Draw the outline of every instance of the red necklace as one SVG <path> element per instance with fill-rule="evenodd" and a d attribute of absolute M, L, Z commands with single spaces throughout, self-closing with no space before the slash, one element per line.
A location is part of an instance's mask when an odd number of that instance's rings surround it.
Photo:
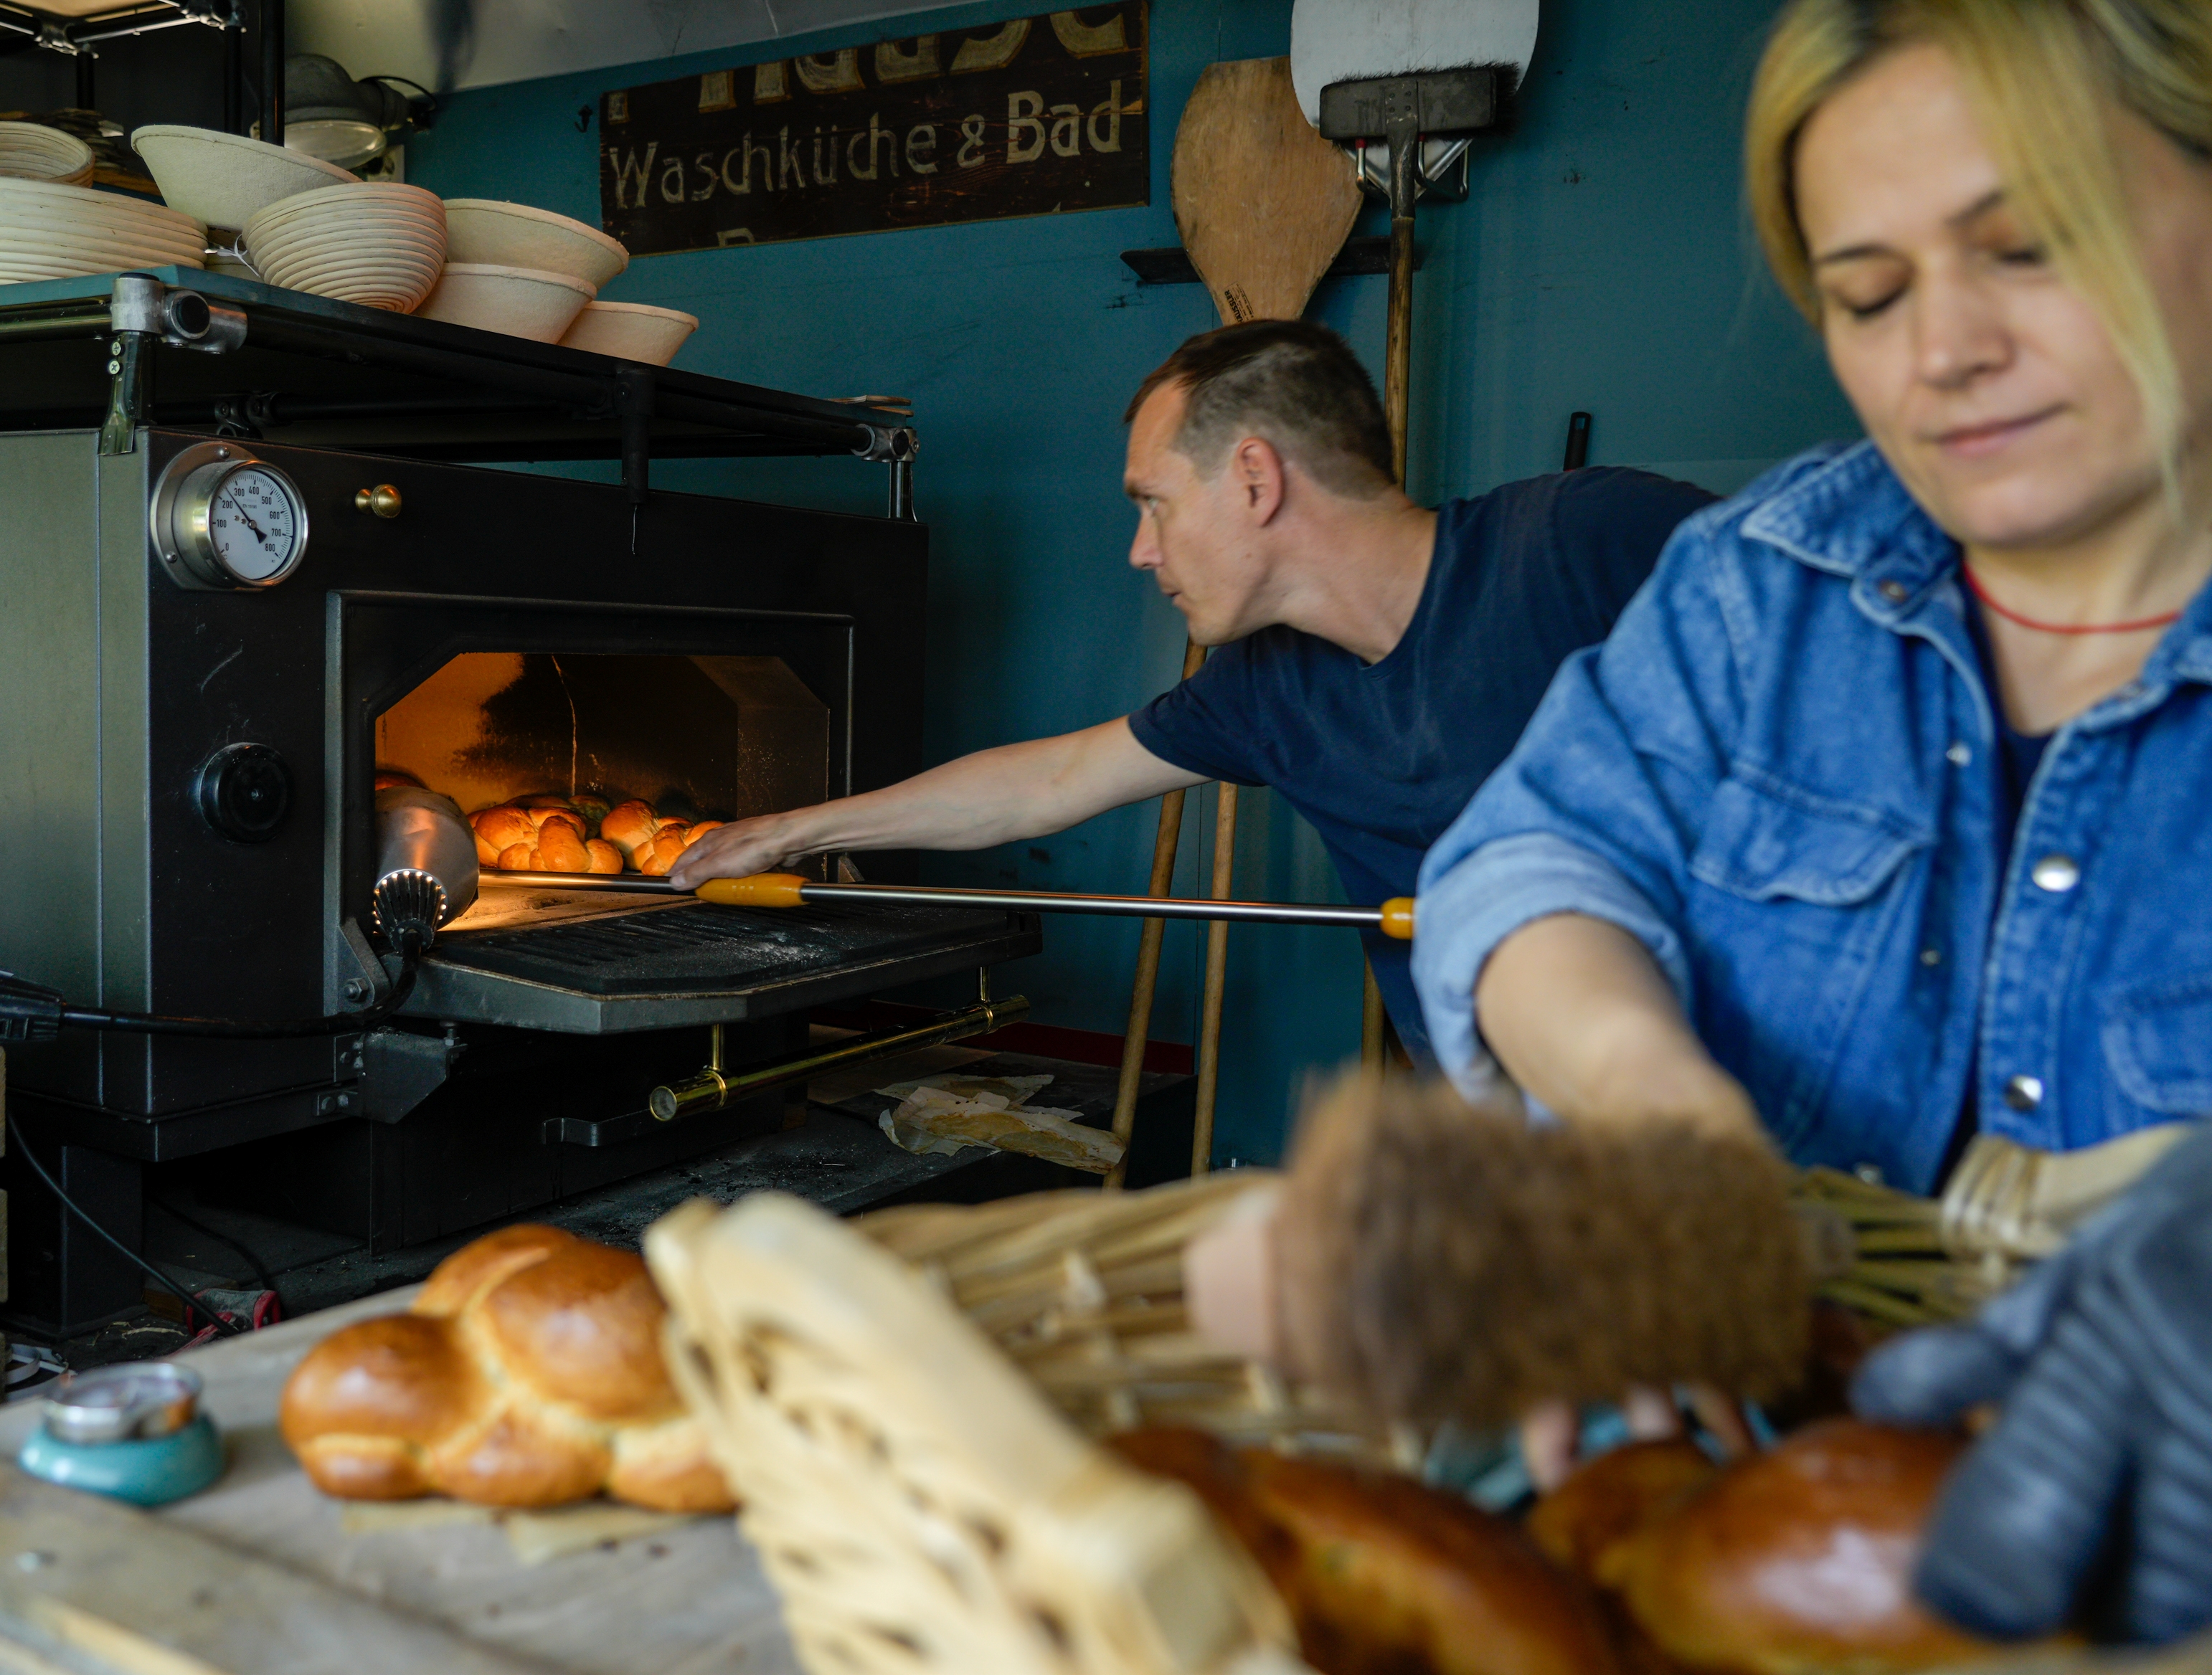
<path fill-rule="evenodd" d="M 1984 607 L 2010 622 L 2032 630 L 2062 634 L 2113 634 L 2140 631 L 2171 625 L 2184 614 L 2180 610 L 2138 620 L 2110 624 L 2065 625 L 2042 622 L 2010 610 L 1995 600 L 1984 589 L 1966 563 L 1961 561 L 1961 572 L 1970 590 Z"/>

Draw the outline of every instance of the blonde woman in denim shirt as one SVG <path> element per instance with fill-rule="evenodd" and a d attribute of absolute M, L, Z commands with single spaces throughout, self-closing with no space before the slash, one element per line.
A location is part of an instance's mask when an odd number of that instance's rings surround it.
<path fill-rule="evenodd" d="M 1488 1050 L 1525 1089 L 1561 1116 L 1629 1120 L 1669 1111 L 1766 1127 L 1799 1162 L 1875 1166 L 1897 1186 L 1932 1189 L 1962 1120 L 2035 1146 L 2072 1147 L 2212 1107 L 2212 25 L 2203 5 L 2151 0 L 1808 0 L 1786 14 L 1753 92 L 1750 162 L 1755 212 L 1777 272 L 1812 316 L 1871 440 L 1805 456 L 1684 524 L 1607 643 L 1565 664 L 1516 751 L 1425 860 L 1414 966 L 1440 1059 L 1458 1071 Z M 2194 59 L 2158 33 L 2166 12 Z"/>
<path fill-rule="evenodd" d="M 1753 212 L 1774 270 L 1814 322 L 1869 440 L 1803 457 L 1684 525 L 1607 644 L 1565 665 L 1518 749 L 1425 859 L 1414 971 L 1438 1058 L 1463 1078 L 1493 1060 L 1559 1118 L 1601 1124 L 1672 1119 L 1769 1133 L 1796 1162 L 1863 1168 L 1924 1193 L 1975 1128 L 2060 1150 L 2212 1110 L 2212 9 L 2201 0 L 1796 0 L 1777 23 L 1753 91 L 1747 151 Z M 2126 1632 L 2160 1639 L 2212 1621 L 2212 1151 L 2194 1142 L 2111 1224 L 1976 1326 L 1908 1340 L 1863 1383 L 1861 1406 L 1886 1417 L 1933 1420 L 1978 1397 L 2005 1396 L 2006 1419 L 1954 1485 L 1920 1581 L 1953 1616 L 1998 1633 L 2047 1627 L 2106 1541 L 2126 1484 L 2134 1538 L 2118 1618 Z"/>

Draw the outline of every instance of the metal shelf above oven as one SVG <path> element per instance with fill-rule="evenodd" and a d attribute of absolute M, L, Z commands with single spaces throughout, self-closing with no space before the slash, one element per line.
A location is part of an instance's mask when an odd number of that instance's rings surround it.
<path fill-rule="evenodd" d="M 1032 954 L 1042 945 L 1036 916 L 1004 912 L 871 903 L 867 907 L 760 910 L 696 905 L 588 918 L 524 928 L 444 934 L 421 968 L 416 992 L 402 1010 L 413 1017 L 577 1033 L 607 1034 L 763 1018 Z"/>
<path fill-rule="evenodd" d="M 911 414 L 901 408 L 799 395 L 360 306 L 194 269 L 170 268 L 0 286 L 0 432 L 101 427 L 103 452 L 131 452 L 137 429 L 150 424 L 286 443 L 439 460 L 493 462 L 618 458 L 634 504 L 646 496 L 651 458 L 850 456 L 890 467 L 891 516 L 911 517 L 910 467 L 917 443 Z"/>

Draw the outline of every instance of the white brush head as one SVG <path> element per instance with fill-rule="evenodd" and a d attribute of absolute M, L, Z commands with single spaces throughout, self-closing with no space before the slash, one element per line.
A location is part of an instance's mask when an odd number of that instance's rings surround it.
<path fill-rule="evenodd" d="M 1296 94 L 1308 120 L 1318 125 L 1321 90 L 1334 82 L 1480 66 L 1511 66 L 1516 82 L 1530 62 L 1538 27 L 1538 0 L 1295 0 L 1291 27 L 1291 68 Z"/>

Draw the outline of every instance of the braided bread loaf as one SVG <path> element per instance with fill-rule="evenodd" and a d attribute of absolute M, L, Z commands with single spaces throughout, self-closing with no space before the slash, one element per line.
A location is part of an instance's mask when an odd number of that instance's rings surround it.
<path fill-rule="evenodd" d="M 665 1308 L 641 1258 L 543 1225 L 517 1225 L 488 1235 L 455 1253 L 434 1271 L 409 1313 L 363 1320 L 335 1332 L 307 1356 L 285 1386 L 278 1415 L 283 1435 L 319 1489 L 340 1498 L 394 1501 L 438 1492 L 485 1504 L 544 1508 L 605 1493 L 640 1506 L 667 1511 L 728 1511 L 736 1502 L 667 1377 L 659 1342 Z"/>
<path fill-rule="evenodd" d="M 475 836 L 479 864 L 487 866 L 497 866 L 501 852 L 514 844 L 535 844 L 538 828 L 526 812 L 511 804 L 503 804 L 477 811 L 467 817 Z"/>
<path fill-rule="evenodd" d="M 640 847 L 635 863 L 640 871 L 647 876 L 665 876 L 684 852 L 705 834 L 725 823 L 713 820 L 691 822 L 672 819 L 662 821 L 653 841 Z"/>
<path fill-rule="evenodd" d="M 618 849 L 624 863 L 647 877 L 665 876 L 684 850 L 707 833 L 725 822 L 711 820 L 690 822 L 679 818 L 661 816 L 645 801 L 632 798 L 610 810 L 600 825 L 603 837 Z"/>
<path fill-rule="evenodd" d="M 623 869 L 623 855 L 614 844 L 586 836 L 586 816 L 562 798 L 533 798 L 481 810 L 470 817 L 480 864 L 500 870 L 602 874 L 618 874 Z"/>
<path fill-rule="evenodd" d="M 638 864 L 639 851 L 653 843 L 661 822 L 652 806 L 641 799 L 629 799 L 617 805 L 604 816 L 600 823 L 600 836 L 615 846 L 626 864 L 635 868 Z"/>

